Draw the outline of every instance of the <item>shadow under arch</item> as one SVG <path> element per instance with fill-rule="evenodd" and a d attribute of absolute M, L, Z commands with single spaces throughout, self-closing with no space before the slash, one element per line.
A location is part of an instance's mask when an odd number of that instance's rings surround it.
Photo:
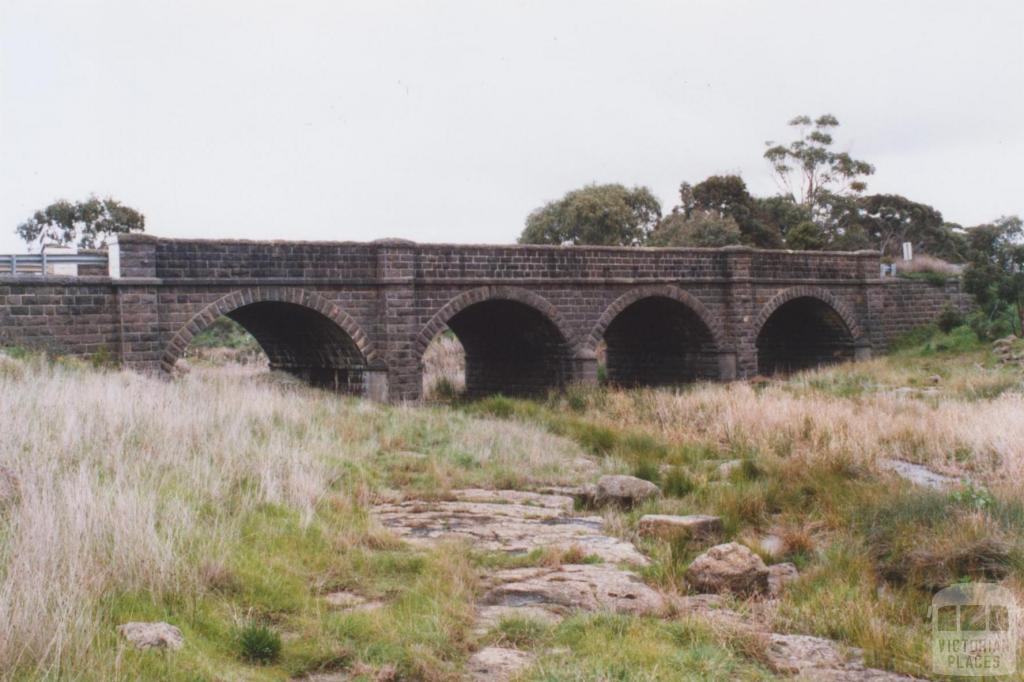
<path fill-rule="evenodd" d="M 444 305 L 423 328 L 416 340 L 416 352 L 422 366 L 423 357 L 432 340 L 447 329 L 455 335 L 465 351 L 465 392 L 472 396 L 500 393 L 510 395 L 534 395 L 563 386 L 571 379 L 573 354 L 569 341 L 569 333 L 557 310 L 544 298 L 532 292 L 514 287 L 486 286 L 461 293 Z"/>
<path fill-rule="evenodd" d="M 595 325 L 586 342 L 588 351 L 596 352 L 603 339 L 605 346 L 607 379 L 610 383 L 629 386 L 677 385 L 699 380 L 715 380 L 723 377 L 719 356 L 725 351 L 724 335 L 720 322 L 698 298 L 678 287 L 671 285 L 653 285 L 631 289 L 610 304 Z"/>
<path fill-rule="evenodd" d="M 240 324 L 254 337 L 269 359 L 271 368 L 294 374 L 313 385 L 361 395 L 364 391 L 364 373 L 377 358 L 376 350 L 354 319 L 329 300 L 315 293 L 295 288 L 257 288 L 239 290 L 226 295 L 203 308 L 175 333 L 165 350 L 161 362 L 162 369 L 169 372 L 195 336 L 223 315 Z"/>
<path fill-rule="evenodd" d="M 857 359 L 858 349 L 869 346 L 864 334 L 851 310 L 842 301 L 826 290 L 814 287 L 794 287 L 780 292 L 762 307 L 755 322 L 758 373 L 766 376 L 788 373 Z"/>

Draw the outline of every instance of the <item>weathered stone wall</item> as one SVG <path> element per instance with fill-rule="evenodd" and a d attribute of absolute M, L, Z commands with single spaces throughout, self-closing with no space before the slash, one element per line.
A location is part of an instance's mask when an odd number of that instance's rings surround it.
<path fill-rule="evenodd" d="M 651 381 L 659 365 L 678 376 L 745 377 L 758 372 L 758 335 L 768 321 L 808 299 L 820 301 L 844 334 L 841 340 L 827 339 L 813 352 L 824 359 L 881 350 L 893 336 L 932 320 L 948 300 L 961 307 L 967 304 L 952 282 L 942 289 L 919 282 L 879 279 L 876 253 L 820 253 L 726 249 L 638 249 L 583 247 L 418 245 L 398 240 L 358 243 L 167 240 L 131 234 L 117 244 L 120 278 L 0 278 L 0 341 L 80 354 L 108 351 L 129 366 L 144 370 L 169 369 L 195 335 L 223 314 L 233 317 L 255 332 L 276 365 L 320 382 L 373 385 L 377 396 L 412 400 L 420 394 L 422 354 L 433 337 L 450 326 L 471 346 L 469 376 L 478 388 L 536 389 L 546 382 L 592 381 L 596 375 L 595 350 L 609 328 L 620 350 L 616 361 L 624 375 Z M 656 314 L 642 307 L 653 297 L 667 302 Z M 629 340 L 617 318 L 637 327 L 637 339 Z M 660 341 L 670 334 L 679 353 Z"/>
<path fill-rule="evenodd" d="M 887 279 L 881 287 L 881 314 L 871 321 L 877 328 L 880 341 L 879 345 L 882 349 L 890 342 L 904 334 L 934 321 L 946 306 L 950 306 L 962 313 L 968 313 L 974 305 L 970 295 L 963 292 L 959 280 L 952 277 L 940 286 L 923 281 L 900 279 Z"/>
<path fill-rule="evenodd" d="M 117 294 L 105 279 L 20 276 L 16 277 L 0 277 L 0 345 L 15 345 L 40 349 L 56 354 L 66 354 L 83 356 L 101 354 L 119 358 L 119 310 Z"/>

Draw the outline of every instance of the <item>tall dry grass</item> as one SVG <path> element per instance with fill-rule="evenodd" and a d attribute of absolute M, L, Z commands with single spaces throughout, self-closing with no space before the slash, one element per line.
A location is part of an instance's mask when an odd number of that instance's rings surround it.
<path fill-rule="evenodd" d="M 942 259 L 924 254 L 920 255 L 916 255 L 911 261 L 905 261 L 901 260 L 896 262 L 897 272 L 906 273 L 927 273 L 927 272 L 950 276 L 956 276 L 963 270 L 962 266 L 950 263 Z"/>
<path fill-rule="evenodd" d="M 429 400 L 444 397 L 446 392 L 459 393 L 465 389 L 465 356 L 463 346 L 453 334 L 441 333 L 431 342 L 423 356 L 423 397 Z"/>
<path fill-rule="evenodd" d="M 17 499 L 0 505 L 0 678 L 21 674 L 76 677 L 98 640 L 114 632 L 103 604 L 122 593 L 179 594 L 190 599 L 203 592 L 206 559 L 225 556 L 238 541 L 246 514 L 268 503 L 282 506 L 309 520 L 316 516 L 319 503 L 334 490 L 366 489 L 367 481 L 387 481 L 382 460 L 398 468 L 421 465 L 434 486 L 482 483 L 492 476 L 531 476 L 552 482 L 577 480 L 583 470 L 571 463 L 581 455 L 574 444 L 523 425 L 488 423 L 451 412 L 383 407 L 285 383 L 251 369 L 195 371 L 174 383 L 128 373 L 104 372 L 35 359 L 24 361 L 1 360 L 0 365 L 0 465 L 14 472 L 20 491 Z M 418 448 L 428 454 L 401 459 L 401 450 Z"/>
<path fill-rule="evenodd" d="M 954 475 L 967 474 L 973 479 L 1009 493 L 1024 492 L 1024 385 L 1017 378 L 1015 390 L 1006 390 L 990 400 L 970 397 L 972 389 L 982 390 L 984 372 L 979 369 L 972 379 L 952 379 L 941 388 L 923 390 L 875 385 L 869 390 L 852 396 L 838 395 L 814 388 L 816 384 L 827 384 L 841 377 L 901 375 L 900 368 L 889 369 L 890 361 L 883 360 L 864 366 L 822 370 L 759 388 L 748 384 L 708 385 L 682 392 L 658 390 L 602 393 L 594 402 L 591 414 L 615 424 L 640 429 L 654 428 L 676 443 L 704 442 L 728 451 L 817 459 L 838 459 L 873 466 L 881 459 L 897 458 L 925 464 Z M 963 386 L 964 394 L 953 388 Z"/>

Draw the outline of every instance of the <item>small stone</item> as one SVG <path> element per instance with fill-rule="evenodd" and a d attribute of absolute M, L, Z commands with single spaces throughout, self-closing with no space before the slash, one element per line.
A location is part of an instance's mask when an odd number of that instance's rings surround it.
<path fill-rule="evenodd" d="M 742 465 L 742 460 L 734 459 L 735 460 L 730 460 L 723 463 L 718 466 L 717 471 L 720 478 L 726 479 L 730 477 L 734 471 L 738 470 Z"/>
<path fill-rule="evenodd" d="M 713 546 L 693 561 L 685 573 L 686 580 L 697 591 L 714 593 L 729 592 L 744 596 L 769 593 L 768 577 L 770 573 L 761 558 L 744 546 L 734 542 Z"/>
<path fill-rule="evenodd" d="M 644 537 L 657 537 L 665 539 L 672 539 L 678 537 L 685 537 L 698 542 L 715 542 L 721 539 L 723 527 L 721 517 L 699 514 L 681 516 L 669 515 L 645 515 L 639 520 L 638 527 L 639 534 Z"/>
<path fill-rule="evenodd" d="M 362 596 L 350 591 L 338 591 L 324 595 L 324 599 L 331 607 L 342 610 L 351 611 L 349 610 L 367 611 L 374 610 L 383 606 L 383 602 L 369 600 Z"/>
<path fill-rule="evenodd" d="M 138 649 L 165 648 L 176 650 L 181 648 L 184 644 L 184 639 L 180 629 L 165 622 L 129 622 L 118 627 L 118 632 Z"/>
<path fill-rule="evenodd" d="M 614 504 L 625 507 L 632 507 L 644 501 L 661 495 L 660 489 L 653 483 L 633 476 L 623 475 L 605 475 L 598 480 L 596 494 L 596 500 L 598 504 Z"/>
<path fill-rule="evenodd" d="M 768 573 L 769 593 L 773 596 L 779 596 L 786 585 L 795 581 L 799 578 L 799 573 L 795 565 L 790 562 L 768 565 Z"/>
<path fill-rule="evenodd" d="M 494 681 L 498 682 L 511 679 L 519 672 L 533 662 L 533 657 L 528 653 L 513 649 L 492 646 L 477 651 L 468 661 L 467 667 L 472 680 L 489 681 Z"/>

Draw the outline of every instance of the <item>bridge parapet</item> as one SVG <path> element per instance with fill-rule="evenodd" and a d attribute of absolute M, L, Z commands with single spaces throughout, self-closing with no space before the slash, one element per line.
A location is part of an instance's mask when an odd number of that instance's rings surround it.
<path fill-rule="evenodd" d="M 605 247 L 586 246 L 418 244 L 401 240 L 383 240 L 376 242 L 323 242 L 163 239 L 145 235 L 123 235 L 119 240 L 122 278 L 218 280 L 282 279 L 372 281 L 391 278 L 390 269 L 416 281 L 468 280 L 556 281 L 723 281 L 728 279 L 849 281 L 879 278 L 878 252 L 804 252 L 728 247 L 722 249 Z"/>

